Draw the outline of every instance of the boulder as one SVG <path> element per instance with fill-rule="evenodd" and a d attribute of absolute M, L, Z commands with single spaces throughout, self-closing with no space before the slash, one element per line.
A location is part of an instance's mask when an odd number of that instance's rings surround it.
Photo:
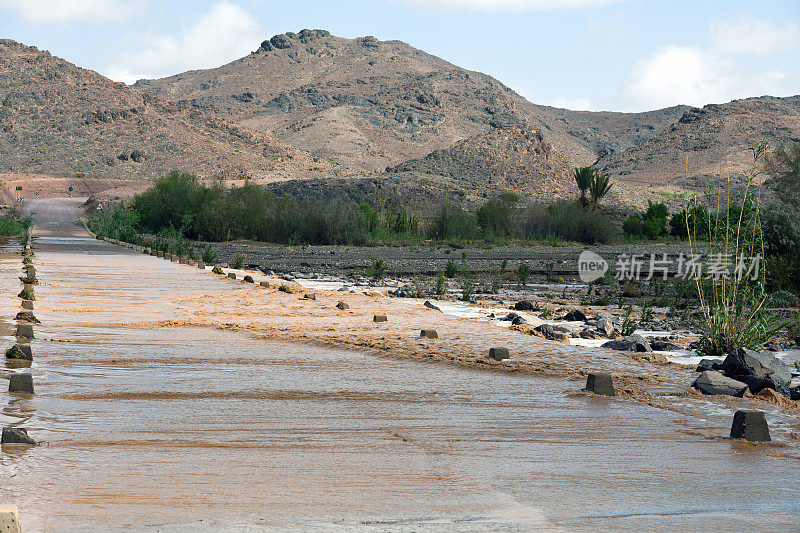
<path fill-rule="evenodd" d="M 636 334 L 607 342 L 601 345 L 601 347 L 607 348 L 619 351 L 650 352 L 653 351 L 649 343 L 641 336 L 637 334 Z"/>
<path fill-rule="evenodd" d="M 427 300 L 426 300 L 423 305 L 428 308 L 439 311 L 441 311 L 441 309 L 431 302 Z"/>
<path fill-rule="evenodd" d="M 16 336 L 24 338 L 34 338 L 33 326 L 30 324 L 18 324 L 16 330 Z"/>
<path fill-rule="evenodd" d="M 522 317 L 518 315 L 513 318 L 512 323 L 514 325 L 527 324 L 527 320 L 526 320 Z"/>
<path fill-rule="evenodd" d="M 373 320 L 373 322 L 387 322 L 388 320 L 387 316 L 385 315 L 374 315 Z"/>
<path fill-rule="evenodd" d="M 420 337 L 428 338 L 431 339 L 438 339 L 438 334 L 436 330 L 423 329 L 420 333 Z"/>
<path fill-rule="evenodd" d="M 659 340 L 655 340 L 650 343 L 652 350 L 659 351 L 673 351 L 680 348 L 680 347 L 672 343 L 665 341 Z"/>
<path fill-rule="evenodd" d="M 748 390 L 747 384 L 727 377 L 720 372 L 711 370 L 707 370 L 702 372 L 698 378 L 691 385 L 704 394 L 711 395 L 726 395 L 740 397 Z"/>
<path fill-rule="evenodd" d="M 260 282 L 260 286 L 265 288 L 269 288 L 270 287 L 269 282 L 265 281 L 261 281 L 263 282 Z"/>
<path fill-rule="evenodd" d="M 569 336 L 565 333 L 559 331 L 553 326 L 549 324 L 543 324 L 537 327 L 533 330 L 545 339 L 552 340 L 564 343 L 569 345 Z"/>
<path fill-rule="evenodd" d="M 236 280 L 237 278 L 236 274 L 232 272 L 230 273 L 228 273 L 227 277 L 231 279 Z"/>
<path fill-rule="evenodd" d="M 293 46 L 292 39 L 286 34 L 280 34 L 272 37 L 269 42 L 276 49 L 287 49 Z"/>
<path fill-rule="evenodd" d="M 346 303 L 341 301 L 337 303 L 336 307 L 340 310 L 349 310 L 350 308 L 350 306 Z"/>
<path fill-rule="evenodd" d="M 730 437 L 736 439 L 744 439 L 751 442 L 766 442 L 771 441 L 768 425 L 763 411 L 749 410 L 740 410 L 735 413 L 731 428 Z"/>
<path fill-rule="evenodd" d="M 34 389 L 32 375 L 26 372 L 24 373 L 15 373 L 10 376 L 8 393 L 25 393 L 34 394 Z"/>
<path fill-rule="evenodd" d="M 32 361 L 32 353 L 30 345 L 24 344 L 15 344 L 10 348 L 6 350 L 6 357 L 10 359 L 22 359 Z"/>
<path fill-rule="evenodd" d="M 303 299 L 310 300 L 314 300 L 314 302 L 317 298 L 315 293 L 306 293 L 305 295 L 304 293 Z"/>
<path fill-rule="evenodd" d="M 36 441 L 27 435 L 27 429 L 15 427 L 4 427 L 2 431 L 2 436 L 0 439 L 0 443 L 5 444 L 13 444 L 36 445 Z"/>
<path fill-rule="evenodd" d="M 586 321 L 587 317 L 582 311 L 578 310 L 573 310 L 566 314 L 564 318 L 565 321 L 582 322 Z"/>
<path fill-rule="evenodd" d="M 529 311 L 533 311 L 534 309 L 534 304 L 530 301 L 522 300 L 524 301 L 519 301 L 515 304 L 514 309 L 516 310 Z"/>
<path fill-rule="evenodd" d="M 510 354 L 508 349 L 504 347 L 494 347 L 489 349 L 489 358 L 494 360 L 499 361 L 510 358 Z"/>
<path fill-rule="evenodd" d="M 718 371 L 722 369 L 722 362 L 716 360 L 710 359 L 701 359 L 696 368 L 696 372 L 702 372 L 706 370 L 713 370 Z"/>
<path fill-rule="evenodd" d="M 613 384 L 613 380 L 609 373 L 589 373 L 587 377 L 586 385 L 584 391 L 592 392 L 599 395 L 614 396 L 616 395 Z"/>
<path fill-rule="evenodd" d="M 611 337 L 614 333 L 615 328 L 613 322 L 609 318 L 603 317 L 599 317 L 596 322 L 596 329 L 600 332 L 607 337 Z"/>
<path fill-rule="evenodd" d="M 749 384 L 752 392 L 757 393 L 766 386 L 786 396 L 790 396 L 791 371 L 787 365 L 768 352 L 759 352 L 745 348 L 741 348 L 732 351 L 725 359 L 722 366 L 726 375 Z"/>

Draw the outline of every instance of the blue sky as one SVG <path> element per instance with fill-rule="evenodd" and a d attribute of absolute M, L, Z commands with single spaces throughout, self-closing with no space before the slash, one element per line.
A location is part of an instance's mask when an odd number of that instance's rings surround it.
<path fill-rule="evenodd" d="M 323 28 L 341 37 L 375 36 L 383 40 L 398 39 L 466 68 L 489 73 L 534 102 L 576 109 L 638 111 L 678 104 L 700 105 L 765 94 L 780 96 L 800 94 L 800 2 L 796 0 L 763 0 L 757 3 L 734 0 L 369 0 L 312 1 L 304 0 L 199 0 L 187 1 L 125 0 L 0 0 L 0 35 L 45 49 L 74 63 L 128 83 L 142 77 L 158 77 L 193 69 L 217 66 L 256 50 L 260 41 L 275 34 L 307 28 Z"/>

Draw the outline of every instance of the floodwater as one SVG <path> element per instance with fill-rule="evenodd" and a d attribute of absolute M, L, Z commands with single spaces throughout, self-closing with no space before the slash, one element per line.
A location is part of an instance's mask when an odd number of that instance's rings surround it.
<path fill-rule="evenodd" d="M 2 369 L 2 373 L 32 371 L 37 394 L 33 397 L 2 392 L 1 425 L 23 425 L 42 445 L 27 449 L 4 447 L 0 455 L 0 503 L 17 503 L 25 531 L 161 530 L 520 531 L 534 530 L 796 530 L 800 519 L 800 462 L 793 444 L 750 445 L 726 439 L 733 411 L 712 403 L 698 419 L 619 398 L 610 399 L 574 392 L 582 385 L 573 380 L 494 372 L 383 356 L 373 353 L 261 340 L 244 333 L 201 328 L 90 327 L 82 324 L 170 319 L 175 308 L 163 303 L 177 295 L 222 294 L 238 290 L 214 275 L 85 238 L 62 212 L 41 207 L 38 217 L 36 315 L 43 323 L 36 328 L 31 369 Z M 18 255 L 6 253 L 0 262 L 3 334 L 10 336 L 21 263 Z"/>

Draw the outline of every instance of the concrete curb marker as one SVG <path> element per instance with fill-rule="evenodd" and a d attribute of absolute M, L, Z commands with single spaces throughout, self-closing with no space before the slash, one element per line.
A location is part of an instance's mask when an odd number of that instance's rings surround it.
<path fill-rule="evenodd" d="M 604 373 L 591 373 L 587 375 L 586 387 L 582 390 L 589 392 L 593 392 L 594 394 L 608 396 L 615 396 L 616 394 L 613 384 L 613 380 L 610 374 Z"/>
<path fill-rule="evenodd" d="M 428 329 L 424 329 L 420 331 L 420 337 L 431 339 L 438 339 L 438 332 L 435 330 Z"/>
<path fill-rule="evenodd" d="M 15 373 L 10 376 L 8 393 L 22 393 L 35 394 L 32 376 L 30 373 L 24 372 L 26 373 Z"/>
<path fill-rule="evenodd" d="M 731 438 L 738 439 L 744 439 L 751 442 L 770 442 L 771 438 L 764 411 L 750 410 L 745 409 L 736 411 L 733 420 L 730 435 Z"/>
<path fill-rule="evenodd" d="M 28 436 L 26 428 L 12 427 L 4 427 L 2 430 L 2 436 L 0 439 L 0 444 L 18 444 L 35 446 L 37 444 L 35 440 L 29 436 Z"/>

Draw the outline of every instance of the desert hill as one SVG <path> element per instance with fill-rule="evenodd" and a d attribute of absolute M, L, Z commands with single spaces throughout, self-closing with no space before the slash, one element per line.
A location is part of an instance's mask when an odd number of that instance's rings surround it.
<path fill-rule="evenodd" d="M 687 108 L 678 107 L 640 114 L 577 112 L 532 104 L 491 76 L 466 70 L 400 41 L 380 41 L 372 37 L 349 39 L 335 37 L 322 29 L 273 36 L 250 55 L 214 69 L 192 71 L 157 80 L 141 80 L 133 86 L 163 99 L 190 104 L 205 111 L 273 135 L 291 145 L 350 166 L 376 171 L 443 149 L 495 127 L 524 124 L 540 129 L 546 139 L 573 164 L 592 164 L 601 156 L 619 152 L 649 139 L 678 119 Z"/>
<path fill-rule="evenodd" d="M 800 96 L 781 98 L 765 96 L 732 101 L 724 104 L 710 104 L 700 108 L 690 108 L 673 124 L 652 138 L 626 150 L 601 160 L 598 166 L 618 179 L 642 185 L 663 185 L 681 183 L 688 164 L 687 185 L 701 187 L 708 183 L 708 178 L 718 173 L 721 164 L 725 174 L 738 172 L 751 166 L 753 161 L 751 151 L 761 140 L 774 147 L 787 142 L 800 142 Z"/>
<path fill-rule="evenodd" d="M 164 101 L 103 77 L 95 72 L 80 68 L 47 52 L 9 40 L 0 41 L 0 172 L 106 176 L 118 178 L 152 178 L 174 169 L 193 171 L 205 176 L 246 174 L 256 176 L 287 173 L 301 173 L 324 163 L 267 135 L 197 109 Z"/>

